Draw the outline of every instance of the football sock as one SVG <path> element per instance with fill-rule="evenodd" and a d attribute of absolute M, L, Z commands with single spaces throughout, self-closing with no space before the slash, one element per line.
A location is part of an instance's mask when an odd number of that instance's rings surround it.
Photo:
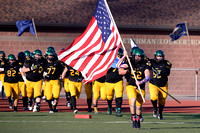
<path fill-rule="evenodd" d="M 153 106 L 153 110 L 156 111 L 157 111 L 157 100 L 151 100 L 151 102 Z"/>
<path fill-rule="evenodd" d="M 77 109 L 76 106 L 76 97 L 74 96 L 71 97 L 73 107 L 75 108 L 73 109 Z"/>
<path fill-rule="evenodd" d="M 88 110 L 89 108 L 90 110 L 92 103 L 92 99 L 87 99 Z"/>
<path fill-rule="evenodd" d="M 116 98 L 116 108 L 121 108 L 122 102 L 122 97 L 118 98 Z"/>
<path fill-rule="evenodd" d="M 47 100 L 48 104 L 50 109 L 52 109 L 52 105 L 51 100 Z"/>
<path fill-rule="evenodd" d="M 28 97 L 22 97 L 23 105 L 23 107 L 27 107 L 28 103 Z"/>
<path fill-rule="evenodd" d="M 164 108 L 164 105 L 159 105 L 159 113 L 161 116 Z"/>

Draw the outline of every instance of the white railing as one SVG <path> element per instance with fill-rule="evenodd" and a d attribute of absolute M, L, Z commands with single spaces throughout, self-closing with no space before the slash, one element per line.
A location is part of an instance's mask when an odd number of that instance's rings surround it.
<path fill-rule="evenodd" d="M 186 68 L 173 68 L 170 70 L 175 71 L 195 71 L 195 99 L 197 102 L 198 98 L 198 72 L 200 69 L 196 69 Z"/>

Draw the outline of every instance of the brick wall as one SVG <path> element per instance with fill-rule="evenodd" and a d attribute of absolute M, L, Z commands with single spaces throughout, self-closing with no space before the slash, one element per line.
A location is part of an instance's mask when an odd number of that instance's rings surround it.
<path fill-rule="evenodd" d="M 199 42 L 200 38 L 199 36 L 191 36 L 190 39 L 194 44 L 186 44 L 182 43 L 176 44 L 172 44 L 169 40 L 169 35 L 146 34 L 145 33 L 141 34 L 133 34 L 135 35 L 125 33 L 127 34 L 121 34 L 124 41 L 125 46 L 128 52 L 130 51 L 130 47 L 129 38 L 131 36 L 138 42 L 144 42 L 142 43 L 137 43 L 139 47 L 143 49 L 149 58 L 154 58 L 154 52 L 159 49 L 164 50 L 166 59 L 170 61 L 173 65 L 172 66 L 173 69 L 177 68 L 188 69 L 200 68 L 199 57 L 200 50 L 200 46 Z M 21 37 L 17 37 L 17 32 L 0 32 L 0 50 L 5 51 L 6 55 L 13 54 L 17 55 L 17 53 L 22 51 L 29 50 L 32 52 L 36 49 L 40 49 L 45 53 L 47 46 L 51 46 L 55 47 L 57 53 L 59 53 L 60 49 L 67 47 L 74 39 L 75 37 L 79 36 L 82 32 L 75 32 L 77 33 L 70 32 L 66 33 L 58 32 L 44 32 L 38 33 L 39 42 L 37 42 L 36 37 L 29 33 L 30 32 L 25 32 Z M 169 79 L 169 90 L 170 94 L 175 95 L 186 95 L 190 96 L 195 95 L 195 71 L 183 70 L 172 70 Z M 144 39 L 157 39 L 157 43 L 153 42 L 144 41 Z M 187 40 L 187 37 L 183 37 L 178 40 Z M 200 96 L 200 88 L 198 93 Z M 148 85 L 147 88 L 147 95 L 148 93 Z M 199 74 L 197 78 L 200 78 Z M 200 84 L 200 81 L 197 82 Z"/>

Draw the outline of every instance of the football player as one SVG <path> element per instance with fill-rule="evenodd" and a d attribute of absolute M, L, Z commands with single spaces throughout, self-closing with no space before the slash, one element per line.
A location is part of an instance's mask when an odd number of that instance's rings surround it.
<path fill-rule="evenodd" d="M 0 71 L 1 73 L 3 70 L 5 75 L 4 80 L 4 84 L 6 97 L 7 97 L 9 102 L 9 106 L 12 106 L 11 96 L 13 96 L 14 104 L 14 112 L 18 112 L 17 107 L 19 97 L 19 93 L 18 78 L 19 66 L 14 55 L 13 54 L 9 54 L 11 55 L 8 55 L 8 62 L 7 62 L 3 65 L 1 66 Z M 11 108 L 13 107 L 8 107 Z"/>
<path fill-rule="evenodd" d="M 4 75 L 5 77 L 4 71 L 1 71 L 0 74 L 0 80 L 2 84 L 1 93 L 2 98 L 4 98 Z M 4 51 L 0 51 L 0 66 L 5 64 L 6 61 L 5 56 L 5 52 Z"/>
<path fill-rule="evenodd" d="M 92 89 L 93 93 L 93 97 L 94 95 L 93 99 L 94 113 L 97 114 L 98 112 L 97 105 L 98 107 L 98 100 L 100 97 L 104 100 L 106 100 L 106 95 L 105 82 L 106 76 L 102 76 L 104 77 L 101 77 L 98 79 L 94 81 Z"/>
<path fill-rule="evenodd" d="M 145 83 L 149 81 L 150 79 L 150 63 L 146 60 L 144 60 L 144 55 L 145 57 L 144 51 L 141 49 L 137 49 L 134 54 L 132 61 L 131 59 L 131 64 L 134 70 L 135 75 L 137 79 L 136 81 L 133 73 L 130 69 L 131 73 L 131 76 L 129 80 L 128 85 L 126 88 L 130 106 L 131 117 L 132 125 L 133 128 L 140 128 L 140 122 L 141 112 L 143 101 L 139 90 L 137 86 L 140 86 L 143 97 L 145 97 Z"/>
<path fill-rule="evenodd" d="M 68 69 L 66 66 L 62 74 L 62 78 L 63 80 L 68 70 L 69 72 L 69 89 L 71 94 L 71 98 L 73 109 L 74 107 L 74 112 L 75 114 L 79 112 L 78 111 L 76 105 L 76 99 L 78 99 L 79 98 L 81 93 L 82 83 L 83 78 L 81 73 L 78 71 L 69 66 Z"/>
<path fill-rule="evenodd" d="M 65 93 L 66 99 L 66 103 L 67 101 L 66 105 L 67 107 L 71 107 L 72 110 L 73 108 L 71 101 L 71 94 L 69 88 L 69 73 L 70 75 L 69 71 L 67 71 L 63 80 L 64 84 Z M 63 64 L 64 68 L 67 67 L 68 69 L 69 66 L 64 63 Z"/>
<path fill-rule="evenodd" d="M 19 90 L 19 95 L 21 93 L 22 94 L 23 108 L 24 111 L 28 111 L 30 109 L 27 108 L 28 104 L 28 99 L 26 90 L 25 83 L 21 75 L 21 73 L 19 70 L 18 76 Z M 22 68 L 25 60 L 25 56 L 24 52 L 19 52 L 18 55 L 18 63 L 20 67 L 21 70 Z"/>
<path fill-rule="evenodd" d="M 116 103 L 116 115 L 117 117 L 121 117 L 122 116 L 121 111 L 122 100 L 123 94 L 123 80 L 122 78 L 127 72 L 128 71 L 122 68 L 115 68 L 111 66 L 108 70 L 106 76 L 105 85 L 107 98 L 108 108 L 108 114 L 112 115 L 112 104 L 114 93 L 115 91 Z M 123 51 L 120 47 L 117 53 L 117 57 L 115 57 L 119 59 L 122 58 L 123 54 Z"/>
<path fill-rule="evenodd" d="M 60 80 L 59 80 L 61 73 L 62 75 L 63 66 L 62 66 L 60 61 L 58 60 L 57 59 L 55 52 L 51 50 L 49 50 L 46 52 L 47 58 L 47 66 L 44 72 L 45 80 L 45 94 L 49 107 L 49 113 L 59 112 L 58 111 L 56 108 L 58 103 L 61 88 L 60 84 Z M 53 106 L 52 108 L 52 104 L 51 99 L 53 98 L 54 99 Z"/>
<path fill-rule="evenodd" d="M 33 55 L 30 51 L 26 50 L 27 51 L 24 51 L 25 56 L 25 60 L 24 63 L 29 64 L 29 61 L 35 58 L 33 57 L 35 56 L 30 56 Z M 28 109 L 31 110 L 32 110 L 32 106 L 33 98 L 28 98 Z M 27 75 L 23 72 L 21 72 L 22 77 L 25 76 Z"/>
<path fill-rule="evenodd" d="M 30 59 L 30 61 L 24 63 L 24 65 L 22 69 L 22 73 L 26 73 L 26 76 L 23 76 L 22 74 L 23 79 L 25 82 L 27 88 L 27 94 L 28 98 L 32 98 L 32 95 L 35 99 L 35 105 L 33 111 L 34 112 L 39 112 L 40 110 L 41 93 L 42 87 L 43 77 L 43 73 L 46 67 L 46 61 L 43 57 L 42 59 L 42 51 L 38 49 L 36 49 L 33 54 L 34 54 L 34 59 Z"/>
<path fill-rule="evenodd" d="M 165 105 L 166 97 L 167 99 L 167 94 L 158 88 L 159 87 L 165 91 L 168 92 L 168 77 L 170 74 L 170 70 L 172 66 L 172 65 L 169 61 L 164 59 L 164 52 L 161 50 L 157 50 L 154 55 L 154 59 L 151 60 L 152 68 L 153 72 L 153 76 L 149 84 L 149 87 L 150 97 L 153 107 L 153 117 L 158 118 L 161 120 L 163 119 L 163 112 L 162 114 Z M 159 113 L 157 107 L 157 106 L 157 102 L 159 107 Z"/>
<path fill-rule="evenodd" d="M 87 98 L 88 112 L 92 112 L 92 107 L 91 109 L 92 101 L 92 82 L 84 84 L 86 96 Z"/>

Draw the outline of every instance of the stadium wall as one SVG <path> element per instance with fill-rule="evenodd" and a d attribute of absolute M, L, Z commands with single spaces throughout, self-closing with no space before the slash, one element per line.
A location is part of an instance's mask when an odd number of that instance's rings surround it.
<path fill-rule="evenodd" d="M 130 36 L 135 40 L 139 47 L 143 49 L 147 57 L 152 58 L 154 57 L 154 52 L 160 49 L 165 52 L 165 59 L 169 60 L 172 64 L 172 69 L 171 74 L 169 77 L 169 93 L 173 95 L 190 96 L 195 96 L 195 83 L 195 76 L 196 74 L 194 70 L 187 70 L 190 69 L 196 69 L 200 68 L 199 56 L 200 50 L 200 36 L 196 35 L 191 35 L 189 39 L 190 43 L 187 42 L 188 39 L 186 35 L 177 41 L 173 42 L 172 43 L 169 37 L 169 32 L 163 32 L 137 31 L 120 31 L 123 41 L 128 52 L 130 51 L 130 42 L 129 40 Z M 38 42 L 35 36 L 26 31 L 21 37 L 17 37 L 17 31 L 0 31 L 0 50 L 5 51 L 6 55 L 11 54 L 15 54 L 17 57 L 17 53 L 23 51 L 28 50 L 32 52 L 36 49 L 41 49 L 44 53 L 47 47 L 51 46 L 55 47 L 57 54 L 63 48 L 65 48 L 78 36 L 84 31 L 82 30 L 71 30 L 65 31 L 61 30 L 53 31 L 54 32 L 46 31 L 38 32 Z M 146 90 L 147 96 L 149 93 L 148 86 L 147 84 Z M 200 88 L 198 91 L 198 95 L 200 95 Z M 198 84 L 200 84 L 200 82 L 198 79 Z M 84 88 L 82 92 L 84 95 Z M 176 69 L 182 69 L 180 70 L 174 70 Z M 198 78 L 200 77 L 198 73 Z"/>

